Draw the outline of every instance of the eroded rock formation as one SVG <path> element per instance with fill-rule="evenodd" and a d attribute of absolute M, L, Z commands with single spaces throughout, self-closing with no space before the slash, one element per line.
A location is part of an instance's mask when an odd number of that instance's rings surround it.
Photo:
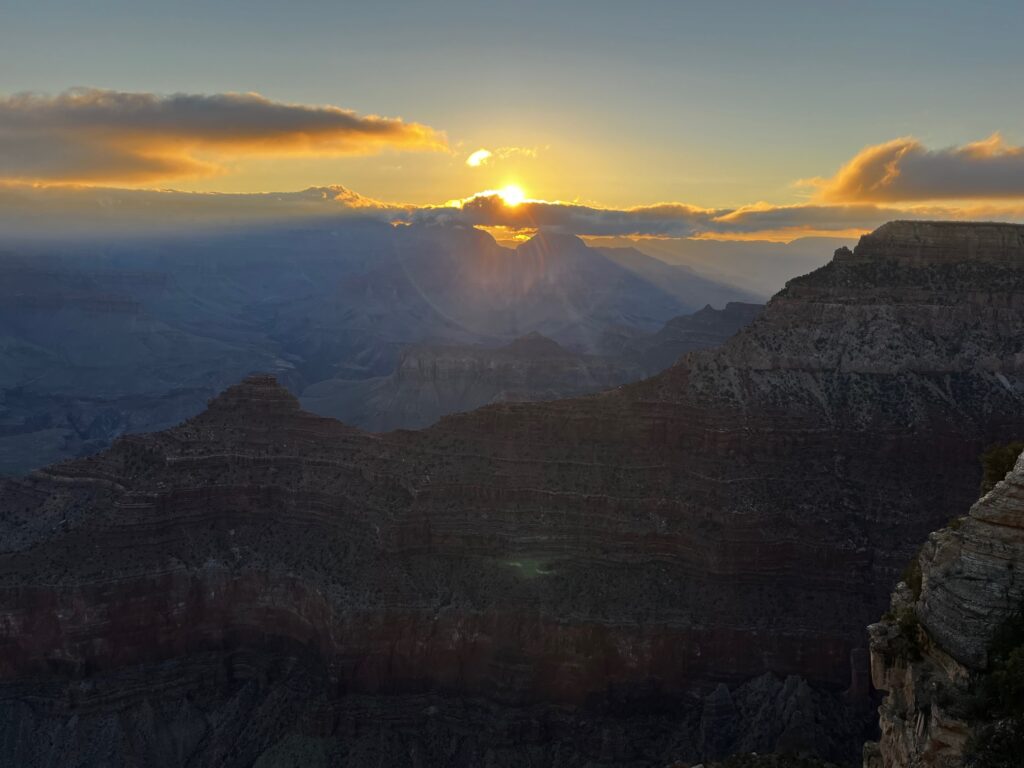
<path fill-rule="evenodd" d="M 968 506 L 978 487 L 977 456 L 985 445 L 1024 434 L 1024 248 L 1004 250 L 1022 228 L 893 223 L 810 275 L 791 281 L 755 322 L 719 350 L 695 353 L 657 377 L 598 395 L 548 403 L 505 403 L 446 418 L 430 430 L 373 435 L 309 413 L 270 378 L 252 378 L 217 397 L 205 413 L 167 432 L 121 438 L 102 455 L 59 465 L 0 487 L 0 696 L 7 713 L 3 738 L 27 762 L 74 761 L 83 754 L 122 754 L 124 764 L 159 764 L 165 746 L 190 765 L 248 765 L 275 751 L 325 750 L 354 766 L 388 764 L 391 748 L 419 765 L 617 764 L 654 765 L 732 750 L 805 750 L 851 760 L 871 720 L 862 628 L 881 613 L 891 584 L 925 535 Z M 946 256 L 946 239 L 975 243 L 959 260 Z"/>
<path fill-rule="evenodd" d="M 901 582 L 893 596 L 891 610 L 883 621 L 871 626 L 872 673 L 876 687 L 889 693 L 879 711 L 882 737 L 878 744 L 869 744 L 864 752 L 866 768 L 958 768 L 964 764 L 965 750 L 973 735 L 975 742 L 986 722 L 979 722 L 979 710 L 985 701 L 984 677 L 991 672 L 993 641 L 1000 629 L 1019 616 L 1024 604 L 1024 455 L 1005 479 L 972 507 L 969 514 L 930 536 L 911 570 L 913 583 Z"/>

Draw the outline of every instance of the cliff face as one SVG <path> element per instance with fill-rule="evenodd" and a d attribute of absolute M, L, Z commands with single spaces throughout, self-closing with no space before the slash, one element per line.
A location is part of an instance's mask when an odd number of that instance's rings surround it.
<path fill-rule="evenodd" d="M 1003 627 L 1018 617 L 1024 605 L 1024 455 L 1002 483 L 973 505 L 968 516 L 931 535 L 917 558 L 912 585 L 901 582 L 892 598 L 892 609 L 883 621 L 870 627 L 872 671 L 875 686 L 889 693 L 880 709 L 881 741 L 865 748 L 866 768 L 952 768 L 963 765 L 967 743 L 984 741 L 989 719 L 979 705 L 986 699 L 985 684 L 998 660 L 992 657 L 994 640 Z"/>
<path fill-rule="evenodd" d="M 921 539 L 967 506 L 978 488 L 976 458 L 985 445 L 1024 434 L 1024 248 L 997 260 L 982 245 L 959 260 L 890 258 L 867 239 L 857 250 L 788 285 L 755 322 L 720 349 L 698 353 L 653 379 L 594 396 L 546 403 L 505 403 L 446 418 L 429 430 L 375 436 L 307 413 L 270 378 L 252 378 L 215 399 L 204 414 L 164 433 L 124 438 L 102 455 L 61 465 L 0 485 L 0 700 L 7 708 L 5 739 L 29 764 L 107 749 L 125 739 L 152 765 L 166 745 L 197 765 L 246 765 L 275 750 L 323 750 L 356 766 L 387 764 L 391 748 L 424 764 L 652 765 L 739 750 L 805 749 L 849 760 L 870 718 L 863 628 L 884 609 L 886 594 Z M 893 224 L 886 237 L 920 243 L 932 236 L 917 224 Z"/>
<path fill-rule="evenodd" d="M 968 225 L 956 222 L 898 221 L 888 223 L 862 238 L 852 256 L 859 259 L 883 258 L 907 265 L 919 266 L 960 263 L 966 260 L 976 264 L 981 263 L 1009 266 L 1019 263 L 1021 251 L 1024 247 L 1024 230 L 1020 226 L 997 223 L 975 223 Z"/>

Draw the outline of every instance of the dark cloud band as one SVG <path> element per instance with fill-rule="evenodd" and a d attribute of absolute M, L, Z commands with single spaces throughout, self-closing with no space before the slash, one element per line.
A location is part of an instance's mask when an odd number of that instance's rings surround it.
<path fill-rule="evenodd" d="M 325 220 L 358 217 L 399 224 L 501 227 L 521 231 L 544 229 L 583 236 L 624 236 L 740 238 L 763 234 L 786 240 L 812 233 L 867 231 L 889 220 L 904 218 L 978 218 L 1014 220 L 1024 219 L 1024 205 L 978 206 L 965 208 L 932 206 L 883 206 L 869 203 L 774 206 L 763 204 L 732 209 L 706 209 L 679 203 L 624 209 L 612 209 L 566 203 L 530 201 L 508 206 L 499 195 L 483 195 L 464 200 L 461 205 L 422 207 L 382 203 L 340 186 L 310 188 L 301 192 L 277 193 L 227 194 L 84 187 L 0 184 L 0 230 L 9 234 L 50 234 L 62 232 L 139 233 L 199 228 L 246 227 L 316 219 Z"/>
<path fill-rule="evenodd" d="M 256 154 L 268 156 L 313 154 L 322 155 L 363 154 L 383 149 L 434 150 L 446 147 L 445 135 L 423 125 L 394 118 L 364 116 L 333 106 L 308 106 L 274 102 L 258 94 L 164 95 L 75 88 L 52 98 L 27 93 L 0 99 L 0 179 L 51 182 L 141 182 L 210 174 L 217 170 L 216 158 L 223 155 Z"/>

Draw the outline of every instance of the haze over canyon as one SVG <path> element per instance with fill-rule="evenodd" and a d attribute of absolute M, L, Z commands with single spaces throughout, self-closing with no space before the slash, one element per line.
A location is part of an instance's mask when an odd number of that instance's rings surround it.
<path fill-rule="evenodd" d="M 806 0 L 478 2 L 39 0 L 0 7 L 0 768 L 1021 768 L 1024 745 L 1024 103 L 1024 5 L 1009 0 L 813 3 Z"/>
<path fill-rule="evenodd" d="M 654 378 L 588 397 L 539 403 L 502 403 L 444 418 L 430 429 L 376 435 L 309 413 L 271 375 L 251 376 L 214 399 L 203 413 L 166 432 L 118 438 L 106 452 L 8 480 L 0 488 L 3 512 L 5 742 L 29 765 L 56 762 L 245 765 L 315 753 L 349 765 L 370 765 L 412 754 L 425 765 L 538 764 L 665 764 L 748 751 L 796 751 L 849 762 L 873 729 L 866 626 L 883 612 L 891 586 L 928 532 L 964 511 L 978 492 L 978 456 L 989 443 L 1010 441 L 1024 429 L 1020 342 L 1024 317 L 1024 227 L 900 222 L 886 225 L 778 293 L 760 315 L 717 350 L 693 352 Z M 513 343 L 503 354 L 534 345 L 563 355 L 537 336 Z"/>

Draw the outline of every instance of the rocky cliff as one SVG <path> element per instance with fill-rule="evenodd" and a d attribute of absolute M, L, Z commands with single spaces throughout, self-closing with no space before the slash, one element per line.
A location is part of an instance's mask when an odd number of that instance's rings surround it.
<path fill-rule="evenodd" d="M 1005 479 L 971 508 L 970 513 L 931 535 L 892 597 L 890 611 L 882 621 L 870 627 L 873 684 L 888 694 L 880 710 L 881 740 L 865 747 L 865 768 L 960 768 L 966 761 L 979 766 L 1017 765 L 1022 732 L 1013 707 L 1003 711 L 999 687 L 1009 690 L 1019 707 L 1020 670 L 1005 665 L 1017 649 L 1024 649 L 1020 623 L 1024 600 L 1024 455 Z M 1001 762 L 994 752 L 1008 754 L 1007 745 L 1014 745 L 1011 762 Z"/>
<path fill-rule="evenodd" d="M 216 398 L 205 413 L 167 432 L 119 439 L 108 452 L 0 484 L 0 702 L 5 709 L 0 739 L 23 763 L 245 765 L 343 759 L 350 765 L 652 765 L 737 751 L 805 751 L 851 761 L 872 718 L 863 628 L 883 611 L 890 587 L 920 541 L 971 503 L 978 487 L 977 456 L 985 445 L 1024 434 L 1024 247 L 1003 256 L 1019 227 L 893 223 L 812 274 L 792 280 L 756 321 L 720 349 L 697 353 L 652 379 L 594 396 L 546 403 L 505 403 L 446 418 L 428 430 L 374 435 L 307 413 L 270 378 L 252 378 Z M 959 259 L 947 257 L 941 239 L 974 243 Z"/>

